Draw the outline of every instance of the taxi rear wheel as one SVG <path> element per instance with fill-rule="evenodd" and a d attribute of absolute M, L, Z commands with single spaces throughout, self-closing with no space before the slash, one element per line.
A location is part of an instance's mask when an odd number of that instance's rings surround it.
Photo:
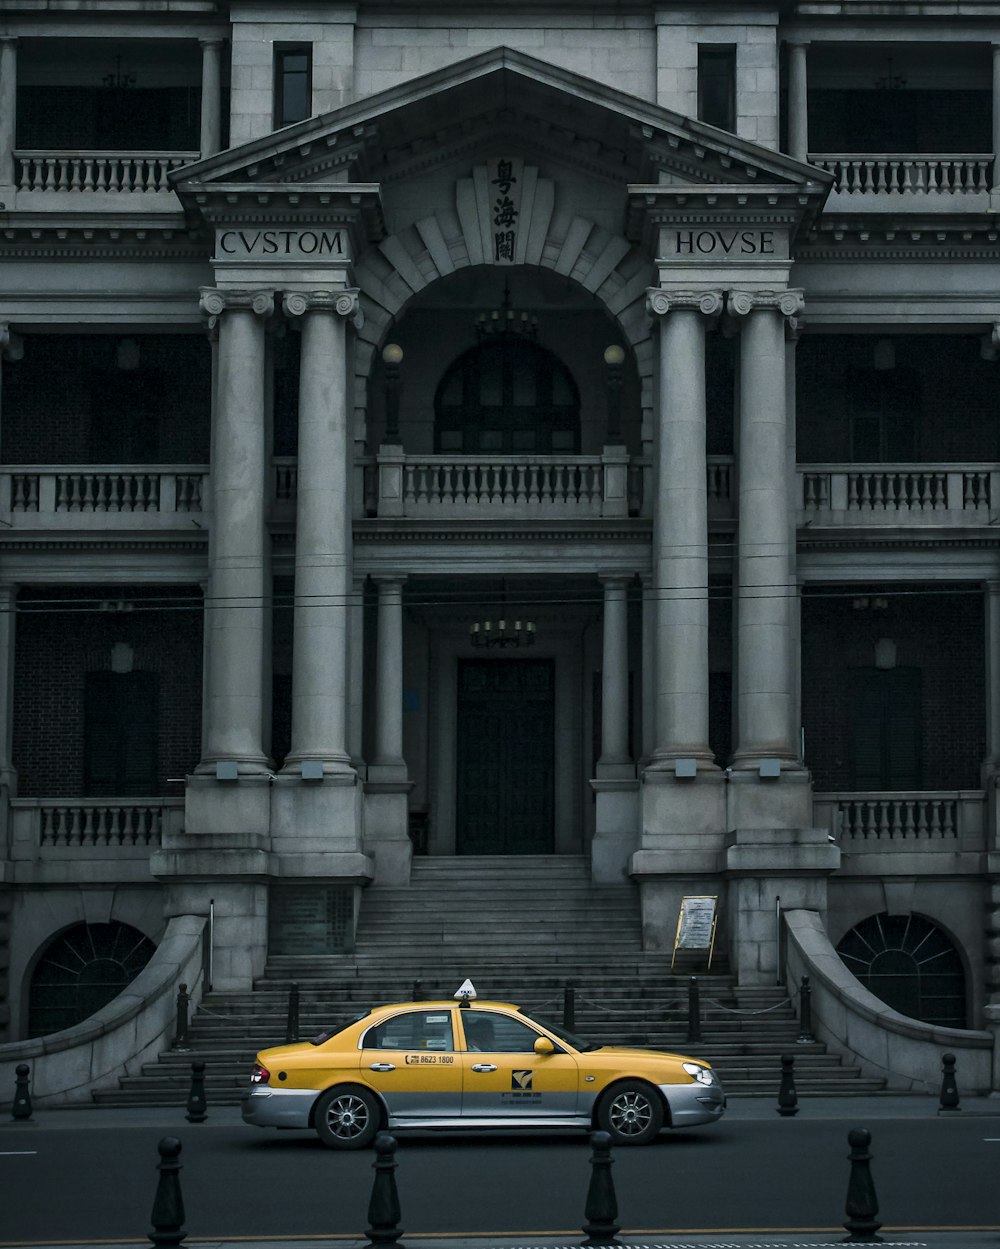
<path fill-rule="evenodd" d="M 654 1139 L 662 1128 L 664 1120 L 663 1104 L 657 1090 L 637 1080 L 617 1085 L 607 1091 L 597 1107 L 597 1125 L 611 1136 L 613 1145 L 640 1145 L 648 1143 Z"/>
<path fill-rule="evenodd" d="M 359 1149 L 367 1147 L 373 1140 L 381 1124 L 381 1108 L 376 1098 L 366 1090 L 356 1087 L 333 1088 L 321 1096 L 317 1103 L 314 1122 L 319 1139 L 329 1148 L 340 1149 Z"/>

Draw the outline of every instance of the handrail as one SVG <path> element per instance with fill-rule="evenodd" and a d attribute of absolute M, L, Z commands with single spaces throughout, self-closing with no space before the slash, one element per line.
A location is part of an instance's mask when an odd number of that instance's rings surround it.
<path fill-rule="evenodd" d="M 171 192 L 168 172 L 197 160 L 200 153 L 151 151 L 146 152 L 69 150 L 37 150 L 19 149 L 14 152 L 17 185 L 20 192 L 74 192 L 103 194 L 134 193 L 145 194 Z"/>

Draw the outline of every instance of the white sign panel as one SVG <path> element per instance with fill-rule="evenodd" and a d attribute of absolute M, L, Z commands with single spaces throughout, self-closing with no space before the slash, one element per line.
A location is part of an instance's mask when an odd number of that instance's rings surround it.
<path fill-rule="evenodd" d="M 215 259 L 249 262 L 300 261 L 314 262 L 319 260 L 343 263 L 350 259 L 347 234 L 344 229 L 319 226 L 286 228 L 267 226 L 217 230 Z"/>
<path fill-rule="evenodd" d="M 711 949 L 713 942 L 717 898 L 713 896 L 687 896 L 682 898 L 675 945 L 675 949 Z"/>

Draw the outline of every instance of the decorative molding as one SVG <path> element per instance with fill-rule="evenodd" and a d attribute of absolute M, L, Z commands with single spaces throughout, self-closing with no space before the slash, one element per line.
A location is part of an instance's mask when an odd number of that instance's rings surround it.
<path fill-rule="evenodd" d="M 210 329 L 215 320 L 227 311 L 250 311 L 262 318 L 270 317 L 274 311 L 274 292 L 269 290 L 243 291 L 225 291 L 214 288 L 200 287 L 199 304 L 202 312 L 209 317 Z"/>
<path fill-rule="evenodd" d="M 647 292 L 646 308 L 648 313 L 655 316 L 664 316 L 675 310 L 687 310 L 696 311 L 706 316 L 716 316 L 722 312 L 724 301 L 724 292 L 720 290 L 688 291 L 664 290 L 660 288 L 649 288 Z"/>
<path fill-rule="evenodd" d="M 333 312 L 341 316 L 350 318 L 355 329 L 360 331 L 364 324 L 364 315 L 359 302 L 360 291 L 355 288 L 339 290 L 318 290 L 310 292 L 292 292 L 284 294 L 283 309 L 288 316 L 299 317 L 315 311 Z"/>
<path fill-rule="evenodd" d="M 804 291 L 800 288 L 777 291 L 762 291 L 734 290 L 727 293 L 727 310 L 732 316 L 744 317 L 755 311 L 777 310 L 783 317 L 794 318 L 804 310 Z"/>

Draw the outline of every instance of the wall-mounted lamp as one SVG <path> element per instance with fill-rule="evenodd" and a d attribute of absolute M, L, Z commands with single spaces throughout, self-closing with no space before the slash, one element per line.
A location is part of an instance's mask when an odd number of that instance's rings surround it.
<path fill-rule="evenodd" d="M 140 349 L 137 340 L 133 338 L 124 338 L 118 342 L 116 353 L 116 364 L 118 369 L 122 371 L 134 371 L 138 369 L 140 364 Z"/>
<path fill-rule="evenodd" d="M 400 366 L 404 356 L 403 348 L 395 343 L 389 343 L 383 348 L 382 358 L 385 369 L 385 405 L 386 413 L 384 443 L 391 445 L 399 445 L 399 402 Z"/>
<path fill-rule="evenodd" d="M 606 379 L 607 407 L 608 411 L 606 441 L 609 446 L 622 443 L 621 414 L 622 368 L 625 357 L 625 351 L 620 345 L 612 344 L 605 349 L 603 356 L 607 371 Z"/>
<path fill-rule="evenodd" d="M 895 641 L 890 638 L 881 638 L 876 641 L 874 651 L 874 665 L 877 670 L 891 670 L 895 668 L 897 663 L 897 649 Z"/>

